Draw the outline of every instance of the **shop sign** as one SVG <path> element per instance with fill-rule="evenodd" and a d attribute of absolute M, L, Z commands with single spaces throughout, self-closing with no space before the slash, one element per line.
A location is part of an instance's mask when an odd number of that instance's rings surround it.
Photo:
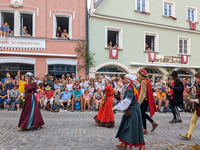
<path fill-rule="evenodd" d="M 181 56 L 168 56 L 160 55 L 156 55 L 156 61 L 152 63 L 157 63 L 172 64 L 180 64 L 184 63 L 187 64 L 188 63 L 188 56 L 187 59 L 183 59 L 183 57 Z M 184 61 L 182 60 L 187 60 L 187 61 L 182 62 Z M 149 57 L 149 55 L 147 56 Z M 149 58 L 148 59 L 149 62 Z"/>
<path fill-rule="evenodd" d="M 0 39 L 0 48 L 3 49 L 14 50 L 18 49 L 23 50 L 45 50 L 46 46 L 45 48 L 45 39 L 33 38 L 28 38 L 24 37 L 20 38 L 10 37 L 6 37 L 6 39 Z"/>

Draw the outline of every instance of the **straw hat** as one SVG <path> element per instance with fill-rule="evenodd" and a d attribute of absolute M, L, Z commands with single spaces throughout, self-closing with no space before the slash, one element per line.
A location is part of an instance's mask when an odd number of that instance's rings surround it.
<path fill-rule="evenodd" d="M 48 86 L 44 88 L 47 90 L 51 90 L 51 87 Z"/>

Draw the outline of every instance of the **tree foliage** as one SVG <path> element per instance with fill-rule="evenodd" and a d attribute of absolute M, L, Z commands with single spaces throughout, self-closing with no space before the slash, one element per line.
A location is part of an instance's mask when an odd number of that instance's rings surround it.
<path fill-rule="evenodd" d="M 95 53 L 91 53 L 93 52 L 87 50 L 88 46 L 88 44 L 86 40 L 85 39 L 85 38 L 81 39 L 77 44 L 75 50 L 75 52 L 79 54 L 80 60 L 82 60 L 82 62 L 81 64 L 79 60 L 77 66 L 78 71 L 79 70 L 85 68 L 87 70 L 92 67 L 94 67 L 95 62 L 94 57 Z"/>

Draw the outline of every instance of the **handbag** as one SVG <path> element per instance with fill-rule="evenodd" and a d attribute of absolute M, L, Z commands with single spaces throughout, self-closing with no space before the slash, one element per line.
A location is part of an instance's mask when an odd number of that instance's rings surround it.
<path fill-rule="evenodd" d="M 128 108 L 124 111 L 125 116 L 131 116 L 131 111 L 130 107 Z"/>
<path fill-rule="evenodd" d="M 101 105 L 104 105 L 105 103 L 105 99 L 101 100 Z"/>

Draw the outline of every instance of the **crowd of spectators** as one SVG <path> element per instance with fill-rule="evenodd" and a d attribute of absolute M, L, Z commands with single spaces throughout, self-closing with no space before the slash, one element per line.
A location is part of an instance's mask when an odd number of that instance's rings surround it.
<path fill-rule="evenodd" d="M 104 81 L 106 74 L 103 78 L 100 76 L 95 78 L 91 78 L 87 75 L 84 77 L 76 77 L 74 73 L 70 74 L 62 75 L 60 79 L 56 79 L 48 74 L 46 75 L 40 80 L 38 76 L 34 77 L 38 87 L 35 94 L 39 106 L 44 110 L 48 110 L 53 111 L 55 103 L 61 110 L 71 110 L 72 112 L 76 109 L 80 109 L 82 111 L 89 110 L 98 110 L 104 97 L 105 82 Z M 25 94 L 25 76 L 18 71 L 16 78 L 13 80 L 8 72 L 5 77 L 0 84 L 0 99 L 1 107 L 5 109 L 6 111 L 10 109 L 10 106 L 13 101 L 18 111 L 20 107 L 20 99 L 22 99 Z M 166 112 L 170 111 L 169 106 L 169 102 L 171 98 L 170 89 L 167 84 L 172 82 L 170 77 L 164 81 L 157 78 L 155 84 L 151 78 L 150 80 L 153 94 L 158 111 L 159 112 Z M 185 79 L 180 77 L 181 82 L 182 81 L 185 88 L 183 98 L 184 96 L 184 105 L 179 108 L 187 112 L 192 112 L 193 104 L 189 100 L 195 97 L 196 92 L 197 84 L 192 84 L 189 78 Z M 112 77 L 111 85 L 113 88 L 113 102 L 114 106 L 123 100 L 123 94 L 125 91 L 125 85 L 120 75 L 117 75 L 117 77 Z M 140 84 L 136 78 L 134 83 L 137 90 L 139 90 Z"/>

